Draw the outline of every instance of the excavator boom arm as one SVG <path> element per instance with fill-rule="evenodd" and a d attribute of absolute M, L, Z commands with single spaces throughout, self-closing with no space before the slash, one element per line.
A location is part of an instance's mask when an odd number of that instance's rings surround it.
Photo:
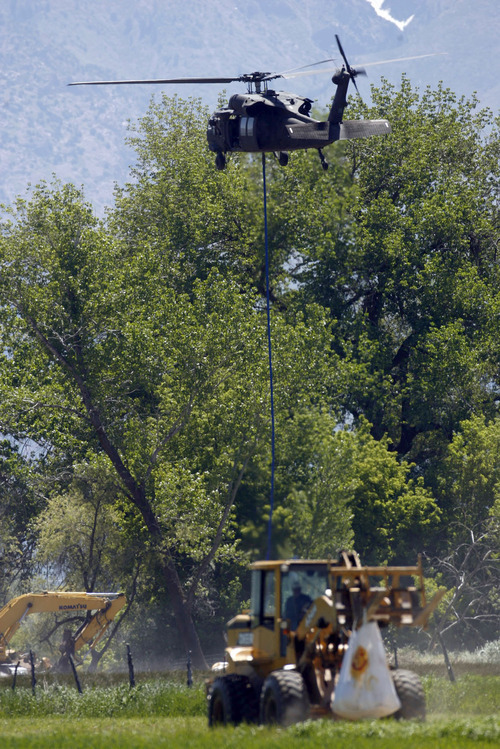
<path fill-rule="evenodd" d="M 75 641 L 75 651 L 95 638 L 100 638 L 120 609 L 125 605 L 126 599 L 124 593 L 98 593 L 47 591 L 42 593 L 30 593 L 19 596 L 13 599 L 0 610 L 0 662 L 5 661 L 7 657 L 6 650 L 10 641 L 24 619 L 28 615 L 45 612 L 66 613 L 73 612 L 83 614 L 87 612 L 95 612 L 91 618 L 86 622 L 77 634 Z"/>
<path fill-rule="evenodd" d="M 93 615 L 89 621 L 85 622 L 75 635 L 74 642 L 75 651 L 77 651 L 87 644 L 93 649 L 103 636 L 113 620 L 126 603 L 125 595 L 121 594 L 112 600 L 110 600 L 107 606 L 99 610 Z"/>

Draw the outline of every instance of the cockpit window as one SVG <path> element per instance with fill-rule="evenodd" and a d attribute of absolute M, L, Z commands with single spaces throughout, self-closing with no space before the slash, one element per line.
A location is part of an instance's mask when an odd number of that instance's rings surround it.
<path fill-rule="evenodd" d="M 282 572 L 282 590 L 281 617 L 290 620 L 292 630 L 296 629 L 305 612 L 312 601 L 324 594 L 328 586 L 328 576 L 326 567 L 294 566 Z"/>

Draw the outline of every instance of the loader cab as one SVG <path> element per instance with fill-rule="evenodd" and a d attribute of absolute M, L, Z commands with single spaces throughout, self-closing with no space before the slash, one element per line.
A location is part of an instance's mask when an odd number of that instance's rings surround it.
<path fill-rule="evenodd" d="M 290 633 L 294 631 L 310 605 L 315 599 L 324 594 L 328 586 L 328 564 L 323 561 L 288 561 L 259 562 L 252 565 L 252 576 L 250 618 L 250 626 L 255 657 L 272 659 L 273 668 L 279 668 L 288 663 L 294 662 L 295 655 Z"/>

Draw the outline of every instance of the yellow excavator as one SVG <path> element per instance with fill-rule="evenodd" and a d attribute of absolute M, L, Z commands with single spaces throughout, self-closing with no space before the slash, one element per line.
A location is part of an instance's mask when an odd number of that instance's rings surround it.
<path fill-rule="evenodd" d="M 65 614 L 84 614 L 86 619 L 73 635 L 70 630 L 66 630 L 59 660 L 57 666 L 63 670 L 69 663 L 69 658 L 87 644 L 92 650 L 102 637 L 113 620 L 126 603 L 126 599 L 124 593 L 99 593 L 46 591 L 39 593 L 28 593 L 14 598 L 0 610 L 0 675 L 10 675 L 16 667 L 9 654 L 8 647 L 13 636 L 27 615 L 45 612 Z"/>
<path fill-rule="evenodd" d="M 251 566 L 252 582 L 250 611 L 239 614 L 228 622 L 224 673 L 207 683 L 209 726 L 255 722 L 285 725 L 315 717 L 338 717 L 335 699 L 343 663 L 348 653 L 354 633 L 367 623 L 378 630 L 388 625 L 426 627 L 430 616 L 444 595 L 445 589 L 438 590 L 429 602 L 426 598 L 421 558 L 415 566 L 363 566 L 355 552 L 341 552 L 337 560 L 279 560 L 254 562 Z M 396 694 L 394 712 L 396 718 L 425 719 L 425 695 L 418 676 L 407 669 L 389 670 L 380 640 L 385 673 Z M 353 646 L 351 673 L 355 675 L 355 659 L 364 649 Z M 369 666 L 366 650 L 364 668 Z"/>

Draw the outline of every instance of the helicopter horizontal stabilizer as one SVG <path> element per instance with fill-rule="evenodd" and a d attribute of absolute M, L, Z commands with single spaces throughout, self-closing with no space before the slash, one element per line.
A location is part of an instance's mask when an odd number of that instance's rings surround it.
<path fill-rule="evenodd" d="M 338 140 L 342 140 L 369 137 L 371 136 L 384 135 L 391 133 L 391 128 L 390 123 L 386 120 L 356 120 L 354 121 L 344 121 L 339 125 L 340 129 Z"/>

